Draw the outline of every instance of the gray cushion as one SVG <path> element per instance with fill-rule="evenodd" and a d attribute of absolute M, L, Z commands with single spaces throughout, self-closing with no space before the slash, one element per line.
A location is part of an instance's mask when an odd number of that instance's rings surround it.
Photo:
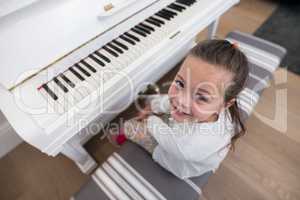
<path fill-rule="evenodd" d="M 157 199 L 173 199 L 171 200 L 193 199 L 198 200 L 201 190 L 199 187 L 203 187 L 206 183 L 211 172 L 207 173 L 200 177 L 194 178 L 188 182 L 180 180 L 154 162 L 153 161 L 150 154 L 139 146 L 129 141 L 123 145 L 119 151 L 108 158 L 106 162 L 101 165 L 92 176 L 92 177 L 81 189 L 78 193 L 74 195 L 73 199 L 78 200 L 109 199 L 109 195 L 119 199 L 118 194 L 122 196 L 126 195 L 131 199 L 138 199 L 135 195 L 146 199 L 150 199 L 149 192 L 153 195 L 155 195 Z M 118 189 L 114 190 L 111 184 L 114 184 Z M 194 189 L 197 187 L 198 191 Z"/>
<path fill-rule="evenodd" d="M 245 33 L 238 31 L 233 31 L 228 34 L 226 38 L 229 39 L 231 39 L 238 42 L 241 42 L 250 46 L 255 49 L 259 49 L 265 52 L 267 52 L 277 57 L 280 61 L 283 59 L 287 52 L 285 48 L 276 44 L 260 38 L 254 36 L 250 34 Z"/>
<path fill-rule="evenodd" d="M 286 53 L 286 50 L 282 47 L 278 45 L 254 36 L 249 34 L 244 33 L 237 31 L 229 33 L 226 39 L 234 43 L 237 43 L 238 48 L 245 53 L 249 61 L 249 75 L 246 82 L 245 88 L 238 96 L 238 104 L 240 108 L 243 122 L 250 116 L 250 115 L 258 101 L 264 89 L 269 86 L 269 84 L 273 77 L 273 73 L 279 66 L 282 60 Z"/>

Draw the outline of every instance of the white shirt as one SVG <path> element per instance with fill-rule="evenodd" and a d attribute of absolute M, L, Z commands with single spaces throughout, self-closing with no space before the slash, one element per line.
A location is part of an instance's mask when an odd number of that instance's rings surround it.
<path fill-rule="evenodd" d="M 229 111 L 227 109 L 220 113 L 217 121 L 206 123 L 184 122 L 177 122 L 171 118 L 168 124 L 163 121 L 162 119 L 156 116 L 150 116 L 147 120 L 147 128 L 148 130 L 156 140 L 158 144 L 153 153 L 152 156 L 155 161 L 181 179 L 199 176 L 208 171 L 215 171 L 228 153 L 230 142 L 234 132 L 234 127 L 232 123 Z M 166 113 L 170 112 L 170 104 L 168 95 L 151 95 L 150 101 L 153 112 L 158 113 Z"/>

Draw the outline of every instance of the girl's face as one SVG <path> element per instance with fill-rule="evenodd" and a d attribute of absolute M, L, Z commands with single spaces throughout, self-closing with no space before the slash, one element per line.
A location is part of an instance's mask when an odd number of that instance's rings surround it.
<path fill-rule="evenodd" d="M 174 119 L 179 122 L 188 121 L 205 122 L 209 122 L 217 120 L 217 114 L 221 112 L 226 107 L 230 106 L 234 102 L 233 100 L 225 104 L 224 99 L 225 89 L 231 82 L 233 75 L 232 73 L 220 67 L 212 65 L 193 56 L 188 56 L 182 65 L 169 89 L 168 94 L 170 98 L 171 106 L 171 114 Z"/>

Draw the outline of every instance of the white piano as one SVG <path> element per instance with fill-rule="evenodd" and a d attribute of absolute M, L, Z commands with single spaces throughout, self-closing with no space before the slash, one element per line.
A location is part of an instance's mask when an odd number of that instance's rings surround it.
<path fill-rule="evenodd" d="M 237 0 L 98 0 L 29 0 L 23 5 L 14 0 L 0 0 L 0 108 L 11 125 L 23 140 L 50 156 L 55 156 L 61 153 L 74 160 L 83 173 L 89 173 L 98 165 L 82 146 L 85 142 L 98 132 L 100 128 L 128 106 L 147 85 L 156 81 L 182 59 L 194 44 L 195 35 L 208 26 L 209 37 L 213 37 L 217 27 L 219 17 L 239 1 Z M 15 9 L 11 9 L 9 2 L 19 6 Z"/>

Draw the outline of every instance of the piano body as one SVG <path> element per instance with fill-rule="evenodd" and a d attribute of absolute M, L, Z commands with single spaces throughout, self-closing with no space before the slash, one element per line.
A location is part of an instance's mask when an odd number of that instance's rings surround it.
<path fill-rule="evenodd" d="M 0 108 L 11 125 L 23 140 L 50 156 L 55 156 L 62 153 L 76 162 L 82 172 L 88 173 L 97 166 L 96 162 L 85 150 L 82 145 L 96 133 L 100 128 L 128 106 L 147 85 L 156 81 L 182 59 L 194 44 L 195 35 L 205 28 L 209 26 L 209 37 L 213 37 L 220 16 L 238 2 L 238 0 L 124 0 L 44 0 L 34 2 L 18 10 L 2 15 L 0 21 Z"/>

